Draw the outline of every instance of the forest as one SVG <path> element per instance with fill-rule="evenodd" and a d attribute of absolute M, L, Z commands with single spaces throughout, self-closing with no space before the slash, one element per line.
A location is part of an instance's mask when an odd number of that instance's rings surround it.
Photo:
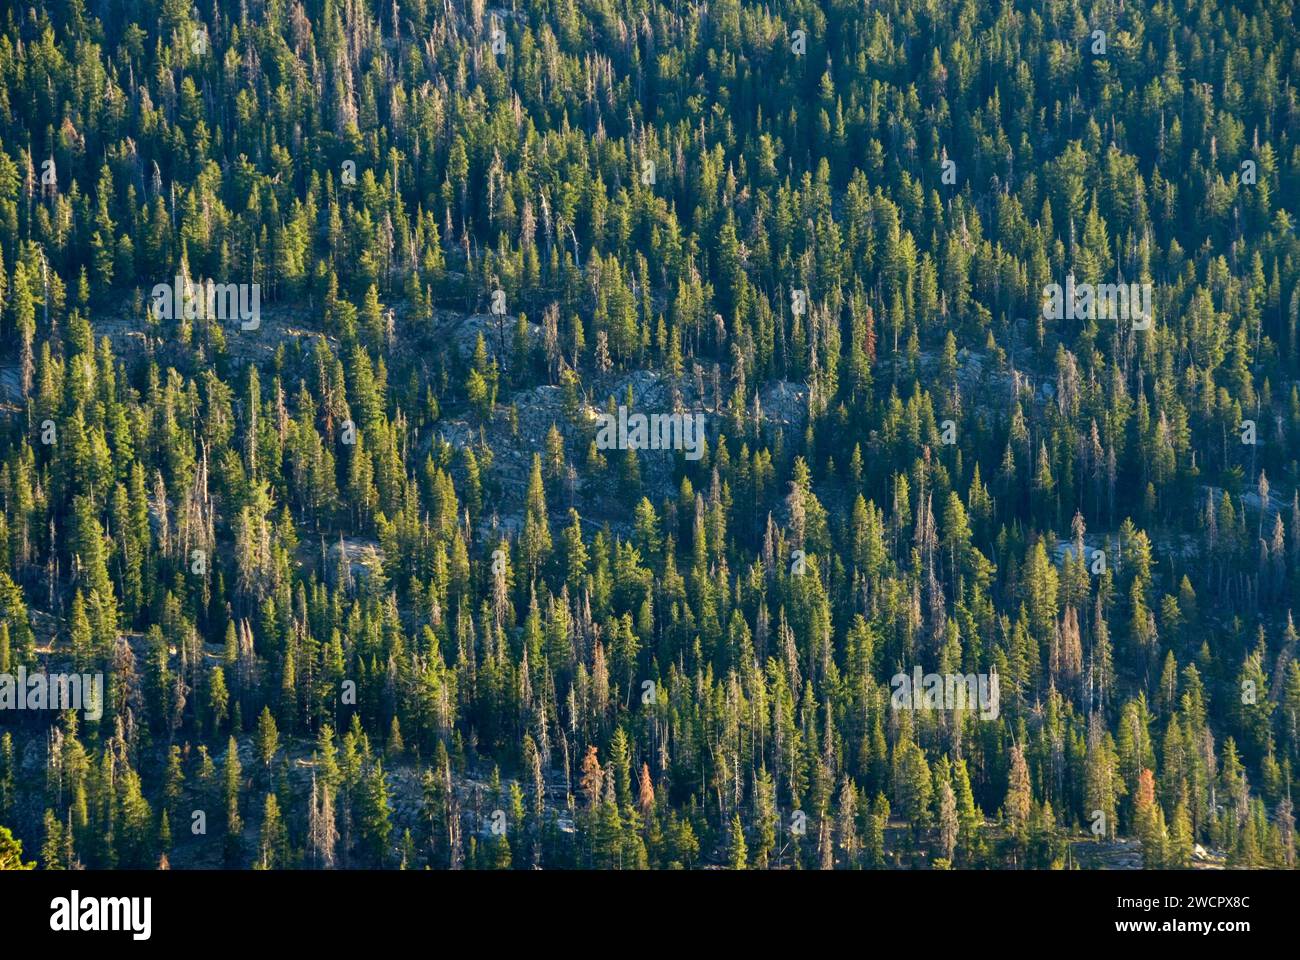
<path fill-rule="evenodd" d="M 1300 787 L 1300 355 L 1300 29 L 1291 0 L 514 0 L 13 0 L 0 15 L 0 869 L 934 870 L 1295 868 L 1294 787 Z"/>

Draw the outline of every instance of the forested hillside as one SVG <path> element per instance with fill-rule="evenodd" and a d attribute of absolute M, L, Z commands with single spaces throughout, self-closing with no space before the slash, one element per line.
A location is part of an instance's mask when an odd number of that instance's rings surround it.
<path fill-rule="evenodd" d="M 1300 491 L 1300 39 L 1293 0 L 523 0 L 491 9 L 478 0 L 14 0 L 0 18 L 0 676 L 103 675 L 103 702 L 58 710 L 0 689 L 0 866 L 487 869 L 1294 867 L 1300 748 Z M 1050 288 L 1147 288 L 1151 312 L 1051 311 Z M 628 425 L 637 413 L 703 425 L 698 440 L 638 446 Z"/>

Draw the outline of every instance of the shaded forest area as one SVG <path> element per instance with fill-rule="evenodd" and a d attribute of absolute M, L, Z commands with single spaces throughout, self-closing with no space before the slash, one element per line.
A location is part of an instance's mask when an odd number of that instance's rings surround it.
<path fill-rule="evenodd" d="M 1293 607 L 1300 592 L 1300 143 L 1300 53 L 1293 1 L 540 0 L 499 8 L 458 0 L 24 0 L 0 20 L 0 672 L 104 674 L 103 712 L 0 709 L 0 867 L 863 868 L 1294 867 L 1300 692 Z M 1153 322 L 1044 317 L 1043 290 L 1066 281 L 1152 286 Z M 597 422 L 619 410 L 703 415 L 703 454 L 598 445 Z M 992 677 L 999 708 L 900 709 L 896 675 Z M 255 322 L 158 310 L 158 284 L 258 285 Z"/>

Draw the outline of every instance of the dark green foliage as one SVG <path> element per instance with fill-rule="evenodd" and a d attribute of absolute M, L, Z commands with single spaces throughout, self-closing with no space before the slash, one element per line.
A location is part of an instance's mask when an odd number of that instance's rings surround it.
<path fill-rule="evenodd" d="M 1 866 L 21 865 L 19 840 L 49 868 L 118 867 L 692 868 L 1063 867 L 1138 837 L 1146 865 L 1186 867 L 1200 844 L 1232 866 L 1294 866 L 1293 782 L 1300 765 L 1300 653 L 1291 607 L 1300 592 L 1300 284 L 1297 32 L 1289 4 L 1013 4 L 541 2 L 473 19 L 460 4 L 189 4 L 136 0 L 127 18 L 36 0 L 0 20 L 0 668 L 104 673 L 104 711 L 0 712 Z M 1045 319 L 1042 292 L 1071 273 L 1079 283 L 1151 283 L 1156 312 L 1148 331 L 1111 318 Z M 152 310 L 154 286 L 180 277 L 259 286 L 258 323 Z M 596 415 L 701 413 L 703 440 L 692 452 L 602 448 Z M 895 677 L 922 674 L 997 676 L 998 709 L 900 709 Z"/>

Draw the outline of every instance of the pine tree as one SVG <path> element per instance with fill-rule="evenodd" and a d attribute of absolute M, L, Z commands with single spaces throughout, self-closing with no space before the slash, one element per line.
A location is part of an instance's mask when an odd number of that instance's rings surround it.
<path fill-rule="evenodd" d="M 520 540 L 521 551 L 531 578 L 535 578 L 541 565 L 548 557 L 553 547 L 547 517 L 547 507 L 543 482 L 540 455 L 534 454 L 525 502 L 525 512 L 524 525 Z"/>
<path fill-rule="evenodd" d="M 27 870 L 36 868 L 34 863 L 23 863 L 22 858 L 22 846 L 20 841 L 14 838 L 8 828 L 0 826 L 0 871 L 7 870 Z"/>
<path fill-rule="evenodd" d="M 316 775 L 313 774 L 309 804 L 308 829 L 308 847 L 311 853 L 314 865 L 326 869 L 332 869 L 335 864 L 335 849 L 338 839 L 338 834 L 335 824 L 332 794 L 329 789 L 318 787 Z"/>
<path fill-rule="evenodd" d="M 960 828 L 957 809 L 957 799 L 949 783 L 945 781 L 941 784 L 938 804 L 939 844 L 943 854 L 943 858 L 950 866 L 954 861 Z"/>
<path fill-rule="evenodd" d="M 289 855 L 288 848 L 288 833 L 281 817 L 278 801 L 274 793 L 268 793 L 265 798 L 262 825 L 259 838 L 259 852 L 255 869 L 269 870 L 282 868 L 288 866 Z"/>
<path fill-rule="evenodd" d="M 46 809 L 44 816 L 44 826 L 45 840 L 42 846 L 41 857 L 46 870 L 61 870 L 68 869 L 68 865 L 63 859 L 65 844 L 64 827 L 52 809 Z"/>
<path fill-rule="evenodd" d="M 278 728 L 268 706 L 264 708 L 259 717 L 256 738 L 256 748 L 258 757 L 265 770 L 269 771 L 271 762 L 279 749 L 279 737 Z"/>
<path fill-rule="evenodd" d="M 729 867 L 734 870 L 745 870 L 748 866 L 748 851 L 744 835 L 744 831 L 739 812 L 732 816 L 729 835 L 728 860 Z"/>
<path fill-rule="evenodd" d="M 374 865 L 383 866 L 390 855 L 389 840 L 392 828 L 388 786 L 381 761 L 376 760 L 365 777 L 362 790 L 359 823 L 361 839 Z"/>
<path fill-rule="evenodd" d="M 1015 744 L 1010 750 L 1010 770 L 1004 808 L 1011 835 L 1019 841 L 1023 841 L 1026 837 L 1032 802 L 1032 793 L 1028 769 L 1021 744 Z"/>
<path fill-rule="evenodd" d="M 225 846 L 227 863 L 233 863 L 241 856 L 243 823 L 240 813 L 240 793 L 242 785 L 242 767 L 239 759 L 236 739 L 230 736 L 223 764 L 225 787 L 224 795 L 226 815 L 226 842 Z"/>

